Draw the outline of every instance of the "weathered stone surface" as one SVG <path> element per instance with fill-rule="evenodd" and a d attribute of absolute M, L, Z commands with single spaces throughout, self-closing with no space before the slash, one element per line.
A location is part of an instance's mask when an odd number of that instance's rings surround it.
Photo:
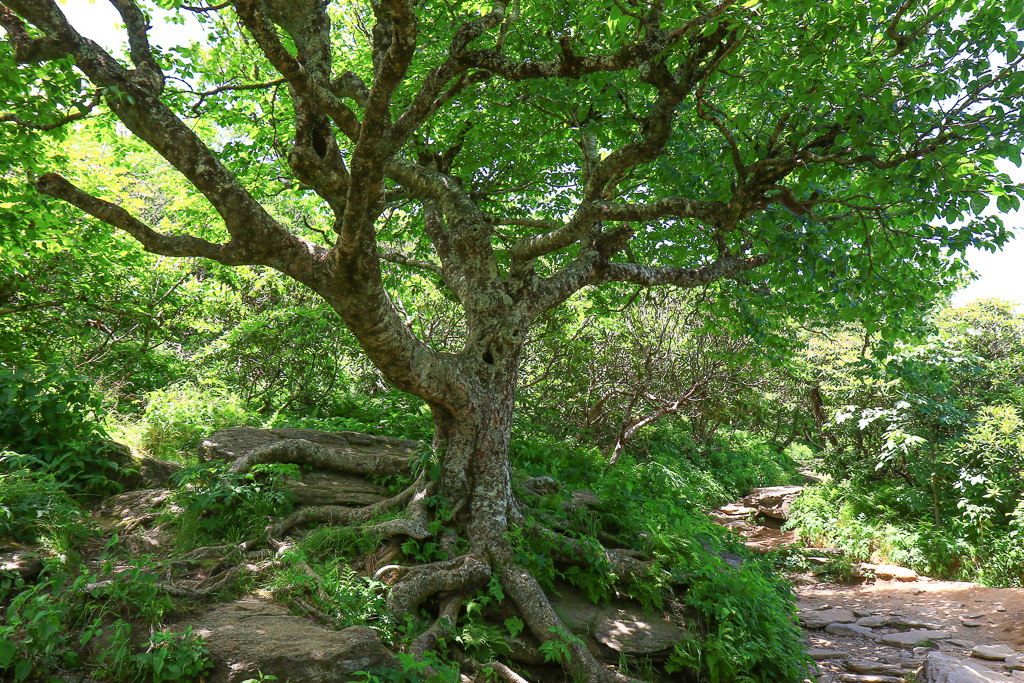
<path fill-rule="evenodd" d="M 105 499 L 101 505 L 100 516 L 112 518 L 120 533 L 130 533 L 140 527 L 145 527 L 155 520 L 158 513 L 170 500 L 172 492 L 166 489 L 140 489 L 142 490 L 127 491 Z"/>
<path fill-rule="evenodd" d="M 876 579 L 887 580 L 895 580 L 907 582 L 916 581 L 919 579 L 918 574 L 912 570 L 894 565 L 885 565 L 865 563 L 860 563 L 856 569 L 855 574 L 859 576 L 867 576 L 870 572 Z"/>
<path fill-rule="evenodd" d="M 850 657 L 849 653 L 840 650 L 823 648 L 813 648 L 808 650 L 808 654 L 814 661 L 822 661 L 836 659 L 846 659 Z"/>
<path fill-rule="evenodd" d="M 900 676 L 905 673 L 904 667 L 894 664 L 887 664 L 872 660 L 860 659 L 855 659 L 844 662 L 844 667 L 853 673 L 869 675 L 879 675 Z"/>
<path fill-rule="evenodd" d="M 614 652 L 636 655 L 651 655 L 668 654 L 674 644 L 682 640 L 686 633 L 684 629 L 663 619 L 658 615 L 645 615 L 640 606 L 630 603 L 615 603 L 605 606 L 594 605 L 565 592 L 562 597 L 552 601 L 552 605 L 570 630 L 583 638 L 584 642 L 598 643 Z M 588 644 L 597 656 L 603 657 L 609 653 L 598 647 Z"/>
<path fill-rule="evenodd" d="M 754 489 L 739 502 L 742 506 L 755 509 L 759 514 L 781 520 L 787 520 L 792 502 L 802 493 L 804 486 L 778 486 L 776 487 L 767 487 Z"/>
<path fill-rule="evenodd" d="M 910 648 L 918 647 L 929 641 L 947 640 L 956 634 L 948 632 L 929 630 L 916 630 L 907 632 L 887 634 L 880 637 L 881 643 L 897 647 Z"/>
<path fill-rule="evenodd" d="M 303 440 L 308 441 L 328 451 L 344 463 L 346 471 L 353 474 L 382 476 L 397 473 L 410 474 L 412 455 L 424 445 L 418 442 L 381 436 L 369 435 L 353 432 L 329 432 L 306 429 L 278 429 L 266 430 L 243 426 L 221 430 L 216 432 L 200 444 L 199 455 L 202 460 L 226 459 L 232 460 L 242 457 L 259 448 L 284 440 Z"/>
<path fill-rule="evenodd" d="M 838 679 L 841 683 L 903 683 L 903 678 L 894 676 L 882 675 L 841 674 Z"/>
<path fill-rule="evenodd" d="M 834 608 L 819 610 L 801 610 L 798 615 L 798 619 L 801 626 L 810 629 L 821 629 L 833 623 L 853 623 L 858 621 L 851 611 L 844 609 Z"/>
<path fill-rule="evenodd" d="M 927 656 L 923 665 L 916 678 L 917 683 L 1004 683 L 1013 679 L 1002 674 L 989 670 L 978 664 L 969 663 L 941 653 L 931 652 Z"/>
<path fill-rule="evenodd" d="M 209 612 L 191 621 L 193 632 L 202 637 L 214 663 L 214 670 L 208 679 L 210 683 L 238 683 L 261 674 L 276 676 L 279 681 L 302 681 L 306 683 L 342 683 L 353 680 L 355 672 L 396 665 L 394 657 L 380 642 L 378 634 L 372 628 L 359 626 L 336 631 L 327 629 L 300 617 L 290 615 L 285 607 L 264 600 L 244 599 L 235 602 L 217 605 Z"/>
<path fill-rule="evenodd" d="M 876 628 L 888 626 L 893 622 L 894 617 L 886 615 L 877 615 L 859 618 L 856 623 L 857 625 L 870 628 Z"/>
<path fill-rule="evenodd" d="M 43 565 L 37 549 L 33 548 L 16 548 L 0 551 L 0 571 L 17 573 L 22 578 L 28 580 L 33 578 L 41 572 Z"/>
<path fill-rule="evenodd" d="M 1005 666 L 1010 669 L 1024 671 L 1024 655 L 1013 655 L 1007 657 L 1004 661 Z"/>
<path fill-rule="evenodd" d="M 972 649 L 971 655 L 978 658 L 995 661 L 1002 661 L 1015 654 L 1014 650 L 1003 644 L 995 644 L 991 645 L 979 645 Z"/>
<path fill-rule="evenodd" d="M 949 644 L 963 649 L 971 649 L 977 645 L 977 643 L 968 640 L 960 639 L 951 639 L 945 642 Z"/>
<path fill-rule="evenodd" d="M 890 619 L 888 625 L 897 628 L 908 629 L 942 630 L 943 624 L 914 617 L 894 615 Z"/>
<path fill-rule="evenodd" d="M 880 637 L 869 628 L 847 623 L 831 623 L 825 627 L 825 631 L 834 635 L 861 637 L 871 640 L 876 640 Z"/>
<path fill-rule="evenodd" d="M 294 493 L 299 504 L 306 505 L 365 505 L 374 503 L 384 499 L 383 488 L 360 476 L 333 472 L 313 471 L 303 473 L 300 479 L 287 479 L 283 485 Z"/>

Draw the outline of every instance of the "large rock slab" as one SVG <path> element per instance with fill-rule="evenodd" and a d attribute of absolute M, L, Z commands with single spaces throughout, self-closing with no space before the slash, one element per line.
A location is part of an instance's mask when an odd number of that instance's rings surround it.
<path fill-rule="evenodd" d="M 826 632 L 834 635 L 860 637 L 870 640 L 878 640 L 879 636 L 869 628 L 847 623 L 830 623 L 825 628 Z"/>
<path fill-rule="evenodd" d="M 261 429 L 242 426 L 217 431 L 199 444 L 199 457 L 204 460 L 233 460 L 245 456 L 262 447 L 284 440 L 306 440 L 326 450 L 343 463 L 345 472 L 366 476 L 384 476 L 399 473 L 408 475 L 411 471 L 411 461 L 413 454 L 425 447 L 421 442 L 350 432 L 329 432 L 307 429 Z"/>
<path fill-rule="evenodd" d="M 991 645 L 978 645 L 972 649 L 971 655 L 978 658 L 995 661 L 1002 661 L 1015 654 L 1013 649 L 1003 644 L 995 644 Z"/>
<path fill-rule="evenodd" d="M 983 665 L 970 663 L 941 653 L 932 652 L 927 655 L 924 663 L 915 680 L 919 683 L 1006 683 L 1013 680 L 1009 676 L 987 669 Z"/>
<path fill-rule="evenodd" d="M 639 604 L 625 603 L 615 603 L 608 605 L 594 605 L 565 592 L 562 597 L 552 600 L 552 605 L 568 628 L 581 638 L 596 656 L 609 660 L 609 650 L 616 655 L 610 658 L 617 663 L 619 654 L 659 656 L 669 654 L 673 646 L 686 637 L 686 630 L 665 620 L 658 614 L 645 615 Z"/>
<path fill-rule="evenodd" d="M 888 634 L 881 636 L 880 642 L 884 644 L 896 647 L 911 648 L 917 647 L 929 642 L 944 640 L 948 640 L 956 635 L 955 633 L 940 631 L 926 630 L 913 630 L 915 631 L 900 632 Z"/>
<path fill-rule="evenodd" d="M 846 668 L 853 673 L 865 675 L 876 675 L 903 676 L 906 672 L 903 667 L 896 664 L 891 664 L 879 662 L 874 660 L 860 659 L 852 659 L 843 663 Z"/>
<path fill-rule="evenodd" d="M 784 521 L 788 519 L 792 502 L 802 493 L 804 486 L 778 486 L 776 487 L 767 487 L 754 489 L 743 498 L 740 502 L 743 506 L 754 509 L 762 515 Z"/>
<path fill-rule="evenodd" d="M 894 565 L 888 565 L 865 563 L 860 563 L 855 570 L 855 576 L 862 577 L 872 575 L 877 579 L 884 580 L 895 580 L 905 582 L 917 581 L 920 577 L 916 572 L 910 569 Z"/>
<path fill-rule="evenodd" d="M 301 681 L 305 683 L 343 683 L 353 680 L 357 671 L 370 671 L 398 664 L 392 654 L 381 644 L 377 632 L 368 627 L 358 626 L 335 631 L 319 626 L 304 618 L 290 615 L 285 607 L 260 599 L 245 599 L 234 602 L 216 605 L 213 609 L 190 623 L 194 633 L 202 637 L 214 664 L 214 670 L 206 680 L 210 683 L 237 683 L 252 678 L 258 678 L 258 673 L 276 676 L 279 681 Z"/>
<path fill-rule="evenodd" d="M 857 619 L 851 610 L 836 608 L 830 608 L 822 610 L 801 610 L 798 615 L 798 620 L 801 626 L 808 629 L 822 629 L 833 623 L 855 623 Z"/>
<path fill-rule="evenodd" d="M 30 580 L 36 577 L 43 570 L 43 564 L 38 548 L 17 546 L 16 547 L 0 549 L 0 572 L 13 572 L 23 579 Z"/>

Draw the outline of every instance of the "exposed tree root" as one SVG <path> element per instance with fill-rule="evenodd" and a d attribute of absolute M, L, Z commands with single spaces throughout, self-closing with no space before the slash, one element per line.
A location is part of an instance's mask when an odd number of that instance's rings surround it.
<path fill-rule="evenodd" d="M 506 665 L 496 661 L 486 662 L 480 662 L 467 657 L 459 648 L 453 648 L 453 656 L 462 667 L 474 674 L 474 682 L 489 683 L 495 677 L 508 683 L 530 683 Z"/>
<path fill-rule="evenodd" d="M 451 523 L 438 535 L 438 543 L 450 556 L 458 546 L 460 528 L 468 534 L 472 551 L 452 559 L 421 565 L 394 564 L 402 546 L 396 541 L 385 551 L 367 560 L 366 572 L 391 585 L 386 598 L 389 611 L 397 621 L 417 614 L 424 603 L 436 596 L 437 617 L 408 647 L 408 652 L 421 661 L 454 630 L 465 600 L 497 573 L 505 594 L 524 621 L 530 634 L 541 643 L 557 640 L 566 660 L 561 663 L 576 677 L 599 683 L 618 683 L 634 680 L 602 665 L 578 638 L 573 637 L 556 613 L 535 577 L 515 560 L 515 552 L 503 535 L 508 524 L 525 524 L 525 509 L 514 497 L 483 498 L 468 506 L 470 487 L 447 492 L 462 491 L 458 497 L 447 496 Z M 221 557 L 215 571 L 235 560 L 237 564 L 207 580 L 208 584 L 192 590 L 192 595 L 212 593 L 244 571 L 246 558 L 273 556 L 288 546 L 279 540 L 299 525 L 317 523 L 355 526 L 366 533 L 384 537 L 407 537 L 421 540 L 433 536 L 427 499 L 435 492 L 435 485 L 424 474 L 398 495 L 359 509 L 335 505 L 302 508 L 268 528 L 264 534 L 238 545 L 198 549 L 187 556 L 193 560 Z M 236 461 L 231 469 L 245 473 L 258 463 L 296 462 L 340 471 L 362 473 L 350 459 L 306 441 L 292 440 L 272 444 Z M 554 560 L 571 565 L 587 564 L 596 548 L 545 526 L 531 526 L 528 533 L 544 539 Z M 633 551 L 602 548 L 604 558 L 617 578 L 634 581 L 649 575 L 654 564 Z M 454 649 L 454 656 L 464 671 L 481 681 L 489 674 L 509 683 L 522 683 L 525 679 L 501 662 L 479 662 Z M 315 605 L 319 600 L 329 604 L 329 597 L 319 586 L 320 577 L 301 560 L 293 566 L 313 578 L 313 602 L 292 594 L 285 598 L 307 615 L 329 624 L 334 618 Z M 402 510 L 400 517 L 374 522 L 380 515 Z M 549 524 L 567 532 L 567 527 L 552 516 Z"/>
<path fill-rule="evenodd" d="M 400 620 L 410 614 L 414 614 L 422 602 L 431 596 L 442 592 L 451 593 L 476 589 L 485 584 L 491 575 L 491 569 L 489 565 L 473 555 L 465 555 L 459 558 L 409 568 L 392 587 L 387 599 L 388 606 L 393 615 Z"/>
<path fill-rule="evenodd" d="M 387 457 L 362 455 L 356 451 L 342 452 L 327 449 L 304 439 L 284 439 L 259 448 L 235 460 L 230 467 L 231 471 L 245 474 L 256 464 L 289 463 L 308 465 L 313 467 L 366 476 L 383 476 L 409 474 L 409 460 L 397 456 Z"/>
<path fill-rule="evenodd" d="M 422 659 L 425 653 L 435 648 L 438 642 L 446 633 L 453 630 L 464 599 L 460 594 L 443 599 L 439 612 L 438 617 L 428 629 L 414 639 L 408 649 L 409 653 L 414 655 L 418 661 Z"/>
<path fill-rule="evenodd" d="M 624 683 L 636 680 L 606 668 L 594 657 L 579 639 L 571 638 L 562 639 L 562 634 L 568 634 L 568 630 L 555 612 L 543 590 L 533 576 L 523 567 L 516 565 L 506 565 L 501 572 L 501 584 L 506 593 L 519 608 L 522 618 L 534 636 L 542 642 L 559 639 L 565 644 L 569 652 L 569 661 L 564 663 L 571 673 L 597 683 Z"/>
<path fill-rule="evenodd" d="M 197 600 L 202 600 L 218 592 L 229 585 L 242 575 L 257 575 L 273 568 L 280 566 L 280 562 L 268 562 L 260 565 L 256 565 L 241 563 L 208 578 L 203 581 L 195 588 L 191 588 L 170 582 L 157 582 L 153 584 L 157 589 L 172 597 Z M 101 581 L 86 584 L 82 590 L 87 593 L 115 584 L 115 579 L 106 579 Z"/>
<path fill-rule="evenodd" d="M 406 506 L 412 513 L 404 524 L 394 524 L 382 523 L 367 529 L 386 536 L 405 534 L 421 539 L 430 536 L 423 523 L 423 514 L 418 514 L 423 505 L 419 502 L 429 494 L 425 475 L 421 474 L 409 487 L 393 497 L 359 508 L 352 508 L 336 505 L 304 507 L 296 511 L 267 531 L 270 538 L 279 538 L 299 524 L 315 522 L 324 522 L 347 525 L 364 523 L 376 516 Z M 388 520 L 395 523 L 399 520 Z M 421 535 L 413 536 L 414 532 Z"/>
<path fill-rule="evenodd" d="M 588 550 L 584 544 L 576 540 L 542 527 L 535 526 L 529 532 L 553 542 L 553 549 L 557 559 L 562 562 L 574 565 L 588 564 Z M 619 579 L 637 580 L 649 575 L 653 566 L 653 562 L 640 560 L 635 557 L 635 551 L 627 551 L 603 548 L 605 558 L 612 570 Z"/>

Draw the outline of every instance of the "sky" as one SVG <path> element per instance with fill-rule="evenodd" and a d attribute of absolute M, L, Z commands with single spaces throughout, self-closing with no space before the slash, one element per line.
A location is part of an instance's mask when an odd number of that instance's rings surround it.
<path fill-rule="evenodd" d="M 1016 211 L 1003 216 L 1004 224 L 1020 238 L 1011 240 L 1001 251 L 995 253 L 971 248 L 966 255 L 968 262 L 979 278 L 956 293 L 952 299 L 954 306 L 962 306 L 981 298 L 998 298 L 1016 303 L 1019 310 L 1024 308 L 1024 212 Z M 102 0 L 61 0 L 61 6 L 71 22 L 82 34 L 96 41 L 109 50 L 117 50 L 124 41 L 124 34 L 117 29 L 120 18 L 109 2 Z M 161 19 L 159 13 L 154 21 L 150 36 L 152 43 L 160 45 L 185 43 L 200 32 L 198 24 L 191 16 L 185 25 L 172 25 Z M 1015 183 L 1024 183 L 1024 168 L 1015 167 L 1012 163 L 1004 161 L 999 166 L 1000 170 L 1009 174 Z"/>

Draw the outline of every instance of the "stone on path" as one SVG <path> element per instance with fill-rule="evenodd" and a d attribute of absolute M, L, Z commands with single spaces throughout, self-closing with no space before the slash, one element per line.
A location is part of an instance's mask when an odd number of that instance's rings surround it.
<path fill-rule="evenodd" d="M 918 683 L 1004 683 L 1013 680 L 1006 675 L 989 670 L 978 664 L 969 663 L 941 653 L 932 652 L 927 655 L 923 666 L 917 676 Z"/>
<path fill-rule="evenodd" d="M 1024 671 L 1024 655 L 1015 655 L 1017 654 L 1007 657 L 1004 663 L 1009 669 Z"/>
<path fill-rule="evenodd" d="M 939 630 L 944 626 L 941 623 L 933 622 L 911 617 L 894 616 L 889 619 L 887 626 L 903 629 L 914 629 Z"/>
<path fill-rule="evenodd" d="M 1015 654 L 1014 650 L 1003 644 L 996 644 L 992 645 L 978 645 L 971 651 L 971 656 L 983 659 L 997 661 L 1002 661 Z"/>
<path fill-rule="evenodd" d="M 895 617 L 884 615 L 880 615 L 876 616 L 868 616 L 857 619 L 856 625 L 871 628 L 877 628 L 887 626 L 893 623 Z"/>
<path fill-rule="evenodd" d="M 915 571 L 894 565 L 889 565 L 861 563 L 856 567 L 856 575 L 865 576 L 869 572 L 873 574 L 877 579 L 888 580 L 896 580 L 906 582 L 916 581 L 920 578 Z"/>
<path fill-rule="evenodd" d="M 822 661 L 836 659 L 845 659 L 850 657 L 849 653 L 840 650 L 824 648 L 813 648 L 808 650 L 808 654 L 814 661 Z"/>
<path fill-rule="evenodd" d="M 880 641 L 884 644 L 896 647 L 913 648 L 920 646 L 929 641 L 947 640 L 955 635 L 954 633 L 930 630 L 920 630 L 916 631 L 912 631 L 888 634 L 881 636 Z"/>
<path fill-rule="evenodd" d="M 801 610 L 798 615 L 800 625 L 809 629 L 821 629 L 833 623 L 853 623 L 858 621 L 851 611 L 845 609 L 833 608 L 828 609 L 810 610 Z"/>
<path fill-rule="evenodd" d="M 951 645 L 965 649 L 970 649 L 974 648 L 978 644 L 973 641 L 960 639 L 951 639 L 945 642 Z"/>
<path fill-rule="evenodd" d="M 906 672 L 904 668 L 895 664 L 886 664 L 872 660 L 858 659 L 845 661 L 843 666 L 853 673 L 871 675 L 880 675 L 901 676 Z"/>
<path fill-rule="evenodd" d="M 905 683 L 902 677 L 883 675 L 841 674 L 838 680 L 844 683 Z"/>
<path fill-rule="evenodd" d="M 366 626 L 355 626 L 336 631 L 316 624 L 307 619 L 289 614 L 287 608 L 269 601 L 250 598 L 230 603 L 219 604 L 190 622 L 194 634 L 201 636 L 214 664 L 214 670 L 207 680 L 211 683 L 236 683 L 263 675 L 274 675 L 280 681 L 302 681 L 306 683 L 342 683 L 353 680 L 356 672 L 397 665 L 397 660 L 381 643 L 377 632 Z"/>
<path fill-rule="evenodd" d="M 740 501 L 743 506 L 756 509 L 759 514 L 784 521 L 788 519 L 791 504 L 803 491 L 803 486 L 778 486 L 774 487 L 755 488 Z"/>
<path fill-rule="evenodd" d="M 879 636 L 869 628 L 846 623 L 832 623 L 826 626 L 825 631 L 833 635 L 861 637 L 871 640 L 878 640 Z"/>

